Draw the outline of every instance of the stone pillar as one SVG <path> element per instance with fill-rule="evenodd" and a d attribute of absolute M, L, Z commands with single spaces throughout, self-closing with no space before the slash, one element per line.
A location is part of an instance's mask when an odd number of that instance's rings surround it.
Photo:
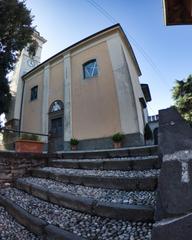
<path fill-rule="evenodd" d="M 20 117 L 21 106 L 22 96 L 23 86 L 23 82 L 21 78 L 21 76 L 18 82 L 16 95 L 15 100 L 14 114 L 13 115 L 14 119 L 18 119 L 19 121 Z"/>
<path fill-rule="evenodd" d="M 42 109 L 42 133 L 44 134 L 48 134 L 48 124 L 49 118 L 48 120 L 49 105 L 48 107 L 49 101 L 49 86 L 50 70 L 49 65 L 47 65 L 44 67 L 43 82 L 43 92 Z M 48 142 L 48 138 L 46 137 L 42 137 L 42 140 L 46 142 L 46 143 Z"/>
<path fill-rule="evenodd" d="M 159 181 L 158 188 L 157 205 L 155 215 L 156 222 L 154 225 L 152 235 L 152 240 L 188 240 L 192 234 L 192 129 L 188 123 L 182 118 L 174 107 L 159 111 L 159 147 L 162 158 L 162 166 Z"/>
<path fill-rule="evenodd" d="M 70 141 L 70 140 L 72 136 L 72 114 L 71 97 L 71 58 L 70 54 L 66 54 L 68 55 L 64 55 L 64 141 Z"/>

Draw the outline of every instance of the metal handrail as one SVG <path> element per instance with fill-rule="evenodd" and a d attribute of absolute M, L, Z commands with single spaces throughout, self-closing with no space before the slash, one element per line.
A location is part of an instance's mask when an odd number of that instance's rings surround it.
<path fill-rule="evenodd" d="M 0 127 L 0 132 L 3 130 L 10 132 L 16 132 L 20 134 L 21 133 L 30 134 L 42 136 L 48 136 L 49 138 L 50 134 L 35 133 L 33 132 L 34 133 L 30 132 L 17 130 L 9 128 L 3 127 L 1 129 Z"/>
<path fill-rule="evenodd" d="M 44 137 L 48 137 L 47 151 L 49 152 L 53 151 L 53 147 L 51 147 L 50 138 L 51 140 L 51 135 L 52 135 L 51 133 L 47 134 L 31 132 L 26 131 L 22 131 L 10 128 L 4 127 L 0 127 L 0 133 L 2 134 L 7 132 L 8 134 L 10 133 L 14 134 L 14 132 L 16 136 L 14 138 L 15 138 L 14 141 L 12 137 L 12 141 L 10 141 L 10 138 L 7 142 L 6 140 L 6 144 L 10 146 L 10 150 L 14 149 L 14 143 L 16 138 L 20 137 L 22 135 L 20 134 L 25 134 L 36 135 Z M 12 145 L 13 143 L 13 147 Z"/>

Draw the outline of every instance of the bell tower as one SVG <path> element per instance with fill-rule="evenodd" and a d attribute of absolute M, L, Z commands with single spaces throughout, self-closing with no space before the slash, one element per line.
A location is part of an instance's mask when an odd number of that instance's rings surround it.
<path fill-rule="evenodd" d="M 35 43 L 35 54 L 32 58 L 29 53 L 28 50 L 28 46 L 23 49 L 17 62 L 15 66 L 13 74 L 11 78 L 10 90 L 12 95 L 12 99 L 9 113 L 6 115 L 7 121 L 6 126 L 10 126 L 10 127 L 15 129 L 19 129 L 20 115 L 21 107 L 22 95 L 23 85 L 22 76 L 31 70 L 35 67 L 40 64 L 42 48 L 43 44 L 47 41 L 41 36 L 40 37 L 40 33 L 36 31 L 34 31 L 33 35 L 33 39 Z"/>

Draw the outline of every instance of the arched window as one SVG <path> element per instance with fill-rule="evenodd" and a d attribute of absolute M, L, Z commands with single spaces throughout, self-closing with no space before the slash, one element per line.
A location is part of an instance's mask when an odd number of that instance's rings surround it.
<path fill-rule="evenodd" d="M 83 71 L 84 79 L 92 78 L 93 77 L 97 77 L 98 75 L 98 68 L 97 64 L 96 59 L 91 59 L 93 60 L 90 60 L 87 62 L 83 64 Z"/>
<path fill-rule="evenodd" d="M 63 102 L 61 100 L 57 100 L 53 102 L 50 107 L 49 111 L 50 113 L 57 112 L 63 110 Z"/>

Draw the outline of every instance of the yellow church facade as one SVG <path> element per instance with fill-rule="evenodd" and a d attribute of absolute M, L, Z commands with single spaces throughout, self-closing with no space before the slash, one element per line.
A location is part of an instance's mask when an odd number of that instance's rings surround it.
<path fill-rule="evenodd" d="M 147 119 L 147 113 L 146 102 L 151 100 L 149 89 L 147 84 L 140 84 L 139 79 L 141 72 L 131 46 L 123 30 L 119 24 L 117 24 L 92 35 L 65 49 L 34 68 L 22 77 L 23 86 L 20 109 L 20 130 L 23 131 L 46 134 L 51 133 L 57 150 L 68 150 L 70 147 L 69 143 L 71 138 L 75 138 L 79 140 L 79 149 L 93 149 L 112 148 L 112 143 L 111 136 L 119 131 L 125 135 L 124 142 L 124 146 L 144 145 L 144 129 Z M 48 141 L 47 137 L 44 137 L 44 142 Z"/>

